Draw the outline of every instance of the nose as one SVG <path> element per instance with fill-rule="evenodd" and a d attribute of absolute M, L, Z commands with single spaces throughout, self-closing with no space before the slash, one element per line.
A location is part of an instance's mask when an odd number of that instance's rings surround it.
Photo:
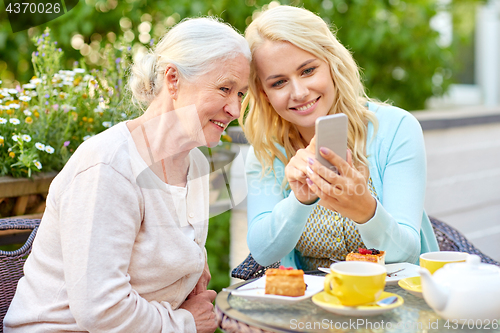
<path fill-rule="evenodd" d="M 304 99 L 308 96 L 309 92 L 307 87 L 301 82 L 298 80 L 293 80 L 291 85 L 292 87 L 291 98 L 294 100 L 300 101 Z"/>
<path fill-rule="evenodd" d="M 223 108 L 227 115 L 228 114 L 231 118 L 235 119 L 238 118 L 240 114 L 241 104 L 239 99 L 236 95 L 236 98 L 231 98 L 228 102 Z"/>

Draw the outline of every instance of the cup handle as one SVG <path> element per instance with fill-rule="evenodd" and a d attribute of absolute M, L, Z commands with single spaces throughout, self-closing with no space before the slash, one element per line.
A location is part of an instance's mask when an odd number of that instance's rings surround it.
<path fill-rule="evenodd" d="M 341 297 L 342 293 L 341 292 L 337 290 L 333 290 L 331 283 L 334 279 L 338 286 L 342 285 L 342 280 L 335 273 L 331 273 L 325 276 L 324 285 L 324 290 L 327 292 L 332 294 L 337 297 Z"/>

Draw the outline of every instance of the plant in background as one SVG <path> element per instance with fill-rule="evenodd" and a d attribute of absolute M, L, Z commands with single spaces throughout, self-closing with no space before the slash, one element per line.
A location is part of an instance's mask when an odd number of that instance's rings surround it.
<path fill-rule="evenodd" d="M 35 76 L 27 83 L 14 89 L 0 88 L 0 175 L 11 175 L 17 177 L 31 177 L 34 172 L 60 170 L 75 150 L 83 141 L 130 116 L 126 111 L 124 76 L 130 60 L 129 50 L 124 47 L 117 49 L 107 45 L 103 53 L 108 61 L 102 69 L 95 69 L 89 72 L 85 67 L 79 68 L 76 62 L 72 70 L 63 70 L 60 65 L 63 53 L 56 43 L 51 41 L 49 28 L 43 34 L 33 40 L 38 50 L 32 53 L 32 60 Z"/>

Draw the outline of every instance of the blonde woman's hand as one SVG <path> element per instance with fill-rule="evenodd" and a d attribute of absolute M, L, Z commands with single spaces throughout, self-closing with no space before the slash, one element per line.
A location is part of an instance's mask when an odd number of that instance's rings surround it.
<path fill-rule="evenodd" d="M 325 207 L 335 211 L 346 217 L 360 224 L 365 223 L 373 217 L 376 207 L 376 200 L 371 194 L 367 184 L 367 181 L 363 174 L 354 168 L 352 164 L 352 156 L 350 151 L 348 151 L 346 161 L 329 149 L 323 147 L 319 149 L 322 156 L 339 170 L 339 175 L 325 167 L 315 159 L 309 159 L 307 173 L 308 178 L 307 182 L 311 191 L 321 198 L 321 204 Z"/>
<path fill-rule="evenodd" d="M 314 159 L 314 145 L 315 141 L 313 137 L 309 146 L 303 149 L 299 149 L 289 162 L 285 168 L 285 176 L 289 184 L 291 189 L 294 193 L 297 200 L 304 204 L 310 204 L 317 200 L 318 196 L 311 190 L 306 181 L 308 161 L 309 157 Z"/>
<path fill-rule="evenodd" d="M 206 290 L 201 293 L 196 295 L 190 294 L 186 300 L 182 303 L 180 307 L 188 311 L 193 315 L 196 325 L 196 329 L 198 333 L 214 333 L 218 325 L 212 302 L 216 299 L 217 293 L 213 290 Z"/>

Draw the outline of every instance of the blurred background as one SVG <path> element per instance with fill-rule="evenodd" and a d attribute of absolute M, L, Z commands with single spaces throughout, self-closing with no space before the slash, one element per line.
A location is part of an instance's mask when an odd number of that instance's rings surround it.
<path fill-rule="evenodd" d="M 214 15 L 220 17 L 243 33 L 246 26 L 263 7 L 284 4 L 302 6 L 316 13 L 336 27 L 340 41 L 349 48 L 363 71 L 365 82 L 370 96 L 383 100 L 390 100 L 401 107 L 410 110 L 418 110 L 426 108 L 430 98 L 442 96 L 452 84 L 474 85 L 478 83 L 475 76 L 476 16 L 480 5 L 484 5 L 487 1 L 473 0 L 321 0 L 292 1 L 240 0 L 236 1 L 222 0 L 182 0 L 168 1 L 124 0 L 80 0 L 74 9 L 47 24 L 16 33 L 12 33 L 6 12 L 0 5 L 0 78 L 6 86 L 28 81 L 33 74 L 31 55 L 35 48 L 32 38 L 43 33 L 44 27 L 50 27 L 52 37 L 64 51 L 66 66 L 71 68 L 74 61 L 79 61 L 83 58 L 89 69 L 104 64 L 103 50 L 106 44 L 118 45 L 121 39 L 133 46 L 133 54 L 137 56 L 164 34 L 170 27 L 184 18 L 202 15 Z"/>
<path fill-rule="evenodd" d="M 428 151 L 429 173 L 429 191 L 426 206 L 429 212 L 455 226 L 491 255 L 499 252 L 500 229 L 497 222 L 500 217 L 500 143 L 500 109 L 500 0 L 331 0 L 281 1 L 255 0 L 168 0 L 157 1 L 135 0 L 80 0 L 76 6 L 66 14 L 45 24 L 15 33 L 11 29 L 4 6 L 0 1 L 0 78 L 2 87 L 12 89 L 29 82 L 35 74 L 32 57 L 37 50 L 37 39 L 49 26 L 51 40 L 56 41 L 61 53 L 60 64 L 61 69 L 83 68 L 88 71 L 105 69 L 109 64 L 109 51 L 127 49 L 132 59 L 137 59 L 174 25 L 186 17 L 213 15 L 221 18 L 243 33 L 245 28 L 262 9 L 282 4 L 304 7 L 318 14 L 336 30 L 339 40 L 350 49 L 362 70 L 362 75 L 369 96 L 415 112 L 423 127 Z M 217 209 L 224 212 L 211 218 L 207 247 L 213 278 L 210 287 L 218 290 L 230 284 L 229 271 L 247 255 L 245 201 L 235 207 L 219 205 Z M 244 174 L 232 172 L 229 167 L 227 173 L 236 181 L 244 181 Z M 243 141 L 236 151 L 246 151 Z M 236 128 L 232 133 L 241 136 Z M 236 184 L 233 188 L 245 188 Z"/>

